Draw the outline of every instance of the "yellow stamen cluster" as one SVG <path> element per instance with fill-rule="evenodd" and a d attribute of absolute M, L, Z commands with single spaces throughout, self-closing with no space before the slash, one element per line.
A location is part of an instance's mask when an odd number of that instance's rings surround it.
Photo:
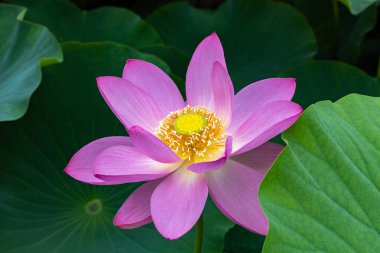
<path fill-rule="evenodd" d="M 185 114 L 178 117 L 176 119 L 174 122 L 174 128 L 178 133 L 187 135 L 193 133 L 198 132 L 204 128 L 206 124 L 207 121 L 205 117 L 199 114 L 194 114 L 190 113 L 192 114 Z"/>
<path fill-rule="evenodd" d="M 197 162 L 213 160 L 217 156 L 224 152 L 227 135 L 225 132 L 225 127 L 221 119 L 216 116 L 215 113 L 210 111 L 204 107 L 198 106 L 193 107 L 187 106 L 184 108 L 170 113 L 166 118 L 161 121 L 156 133 L 157 137 L 172 149 L 177 155 L 183 159 L 188 159 L 192 162 Z"/>

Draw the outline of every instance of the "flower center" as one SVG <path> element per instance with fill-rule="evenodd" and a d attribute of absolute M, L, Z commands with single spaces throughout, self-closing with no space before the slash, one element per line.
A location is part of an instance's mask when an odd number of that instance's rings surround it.
<path fill-rule="evenodd" d="M 156 133 L 157 137 L 172 149 L 177 155 L 183 159 L 189 159 L 190 162 L 197 162 L 213 160 L 222 153 L 224 152 L 225 146 L 225 141 L 228 135 L 225 132 L 225 126 L 221 119 L 217 117 L 215 113 L 210 111 L 204 107 L 200 106 L 187 106 L 184 108 L 170 113 L 166 118 L 161 121 Z"/>
<path fill-rule="evenodd" d="M 189 114 L 185 114 L 178 117 L 174 122 L 174 128 L 178 133 L 183 134 L 187 134 L 196 133 L 203 129 L 205 126 L 207 121 L 205 117 L 199 114 L 195 114 L 191 113 Z"/>

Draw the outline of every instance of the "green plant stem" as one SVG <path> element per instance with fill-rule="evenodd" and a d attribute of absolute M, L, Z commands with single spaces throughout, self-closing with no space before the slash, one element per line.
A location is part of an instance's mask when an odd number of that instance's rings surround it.
<path fill-rule="evenodd" d="M 194 253 L 201 253 L 202 249 L 203 241 L 203 226 L 204 228 L 203 221 L 203 214 L 202 214 L 196 224 L 196 235 L 194 247 Z"/>
<path fill-rule="evenodd" d="M 378 65 L 377 74 L 377 78 L 380 78 L 380 52 L 379 54 Z"/>

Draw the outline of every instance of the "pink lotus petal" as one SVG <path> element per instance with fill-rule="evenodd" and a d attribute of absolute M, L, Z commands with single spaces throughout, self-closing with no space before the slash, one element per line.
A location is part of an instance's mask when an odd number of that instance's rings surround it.
<path fill-rule="evenodd" d="M 124 182 L 117 179 L 109 181 L 105 181 L 95 177 L 93 172 L 95 161 L 97 156 L 106 149 L 116 145 L 120 145 L 131 146 L 130 142 L 129 137 L 106 137 L 94 141 L 88 144 L 79 150 L 71 159 L 64 171 L 66 173 L 79 181 L 91 184 L 101 185 L 105 185 L 120 184 Z"/>
<path fill-rule="evenodd" d="M 275 160 L 277 158 L 284 148 L 282 145 L 270 142 L 267 142 L 262 145 L 252 150 L 242 154 L 232 157 L 231 159 L 247 166 L 254 169 L 258 172 L 262 173 L 264 176 Z"/>
<path fill-rule="evenodd" d="M 234 89 L 231 80 L 227 71 L 223 65 L 218 62 L 213 63 L 212 76 L 212 81 L 214 97 L 214 111 L 221 119 L 226 125 L 227 129 L 231 121 L 234 95 Z"/>
<path fill-rule="evenodd" d="M 150 204 L 151 196 L 154 190 L 161 180 L 155 180 L 146 183 L 141 186 L 134 191 L 127 199 L 118 211 L 114 218 L 113 224 L 118 227 L 124 229 L 131 229 L 139 227 L 152 222 L 150 210 Z"/>
<path fill-rule="evenodd" d="M 94 167 L 94 175 L 98 178 L 107 181 L 115 179 L 126 182 L 136 182 L 156 179 L 164 176 L 174 171 L 180 164 L 176 164 L 160 163 L 150 158 L 138 151 L 135 147 L 127 146 L 113 146 L 103 151 L 96 159 Z"/>
<path fill-rule="evenodd" d="M 103 97 L 106 101 L 108 105 L 123 124 L 128 128 L 134 125 L 138 125 L 151 132 L 159 125 L 159 122 L 167 115 L 163 115 L 159 108 L 150 95 L 140 88 L 137 87 L 128 81 L 117 77 L 108 76 L 110 77 L 98 77 L 97 80 L 99 89 Z"/>
<path fill-rule="evenodd" d="M 264 105 L 271 102 L 275 101 L 284 100 L 291 100 L 294 94 L 296 86 L 295 79 L 293 78 L 270 78 L 268 79 L 261 80 L 249 85 L 237 93 L 234 100 L 234 106 L 233 115 L 231 123 L 231 129 L 235 128 L 245 121 L 256 111 Z"/>
<path fill-rule="evenodd" d="M 264 235 L 266 235 L 268 230 L 268 222 L 264 213 L 261 208 L 258 198 L 258 193 L 259 187 L 264 177 L 263 173 L 232 160 L 229 160 L 225 166 L 218 170 L 206 173 L 206 178 L 209 189 L 210 195 L 216 205 L 221 211 L 225 215 L 234 222 L 242 226 L 251 231 Z M 268 170 L 269 167 L 260 169 Z M 253 156 L 256 154 L 250 154 Z"/>
<path fill-rule="evenodd" d="M 185 168 L 181 168 L 174 173 L 166 178 L 154 191 L 151 200 L 151 214 L 155 225 L 158 231 L 167 239 L 176 239 L 182 236 L 192 228 L 199 218 L 204 208 L 208 194 L 207 185 L 203 175 L 197 174 L 190 171 Z"/>
<path fill-rule="evenodd" d="M 192 164 L 188 167 L 189 170 L 198 173 L 203 173 L 209 171 L 216 170 L 220 168 L 225 165 L 225 164 L 228 160 L 231 154 L 232 150 L 232 138 L 230 135 L 226 140 L 224 156 L 214 161 L 210 162 L 204 162 Z"/>
<path fill-rule="evenodd" d="M 160 110 L 164 116 L 168 115 L 170 112 L 175 111 L 181 108 L 186 107 L 184 101 L 176 85 L 166 73 L 156 66 L 148 62 L 140 60 L 134 59 L 129 59 L 126 64 L 123 73 L 123 78 L 129 81 L 135 85 L 143 90 L 150 95 L 158 106 L 159 106 Z"/>
<path fill-rule="evenodd" d="M 214 100 L 212 80 L 212 70 L 214 62 L 218 61 L 226 70 L 226 66 L 223 49 L 219 39 L 215 32 L 202 41 L 198 46 L 195 51 L 192 57 L 187 71 L 186 78 L 186 90 L 187 100 L 188 104 L 192 106 L 201 105 L 206 107 L 210 109 L 214 109 Z"/>
<path fill-rule="evenodd" d="M 229 130 L 234 139 L 233 148 L 233 155 L 244 153 L 261 145 L 287 129 L 298 119 L 302 112 L 302 108 L 298 105 L 292 102 L 282 100 L 284 101 L 276 101 L 266 104 L 259 109 L 237 128 L 233 130 Z"/>
<path fill-rule="evenodd" d="M 138 126 L 134 126 L 129 129 L 130 138 L 132 143 L 140 152 L 157 161 L 163 163 L 176 163 L 182 160 L 170 149 L 170 148 L 154 135 L 146 131 L 142 128 Z"/>

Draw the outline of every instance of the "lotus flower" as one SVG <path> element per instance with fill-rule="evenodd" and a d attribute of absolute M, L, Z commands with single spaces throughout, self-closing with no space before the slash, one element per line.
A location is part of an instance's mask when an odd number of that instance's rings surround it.
<path fill-rule="evenodd" d="M 147 181 L 130 195 L 115 216 L 113 224 L 124 229 L 135 228 L 153 222 L 158 231 L 167 239 L 177 239 L 191 229 L 200 217 L 209 194 L 222 213 L 234 222 L 253 232 L 265 235 L 268 230 L 268 222 L 260 206 L 258 198 L 258 189 L 266 173 L 275 159 L 282 150 L 283 146 L 268 141 L 288 128 L 297 120 L 303 110 L 300 106 L 290 101 L 295 91 L 295 78 L 274 78 L 262 80 L 249 85 L 235 95 L 233 86 L 227 70 L 222 46 L 217 35 L 213 33 L 202 41 L 192 56 L 186 75 L 186 103 L 183 99 L 175 84 L 161 69 L 150 63 L 132 58 L 126 62 L 122 78 L 109 76 L 97 78 L 98 87 L 106 102 L 128 131 L 130 137 L 108 137 L 96 140 L 79 150 L 73 157 L 64 171 L 77 180 L 91 184 L 108 185 Z"/>

